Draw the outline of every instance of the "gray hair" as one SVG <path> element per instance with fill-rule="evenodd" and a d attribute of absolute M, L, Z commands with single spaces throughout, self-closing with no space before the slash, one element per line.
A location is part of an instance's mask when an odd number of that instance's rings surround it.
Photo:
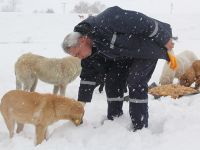
<path fill-rule="evenodd" d="M 64 52 L 69 53 L 69 50 L 70 48 L 75 46 L 79 44 L 79 38 L 82 37 L 82 34 L 78 32 L 72 32 L 68 34 L 64 39 L 62 45 L 62 49 L 63 47 Z"/>

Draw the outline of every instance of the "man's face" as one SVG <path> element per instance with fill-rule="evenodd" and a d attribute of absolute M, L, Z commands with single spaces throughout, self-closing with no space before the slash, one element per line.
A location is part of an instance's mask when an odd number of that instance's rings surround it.
<path fill-rule="evenodd" d="M 83 59 L 91 55 L 92 51 L 92 47 L 91 40 L 89 38 L 85 37 L 81 37 L 79 40 L 79 41 L 78 45 L 75 46 L 70 48 L 69 53 L 71 55 L 75 57 L 77 57 L 81 59 Z"/>

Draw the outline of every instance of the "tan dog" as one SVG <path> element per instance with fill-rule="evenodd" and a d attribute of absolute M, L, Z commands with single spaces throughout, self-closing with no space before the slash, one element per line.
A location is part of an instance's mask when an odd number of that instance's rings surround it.
<path fill-rule="evenodd" d="M 72 56 L 61 58 L 48 58 L 30 53 L 25 53 L 27 54 L 24 54 L 19 58 L 15 64 L 16 87 L 17 91 L 18 90 L 22 89 L 22 85 L 24 90 L 32 92 L 35 91 L 38 79 L 47 83 L 53 84 L 54 88 L 53 93 L 57 94 L 60 89 L 60 95 L 65 96 L 66 86 L 71 82 L 76 79 L 76 77 L 80 75 L 81 69 L 81 62 L 79 58 L 73 57 Z"/>
<path fill-rule="evenodd" d="M 188 69 L 186 71 L 180 78 L 179 80 L 181 85 L 187 86 L 187 87 L 191 86 L 191 84 L 195 82 L 195 89 L 198 89 L 200 85 L 200 60 L 197 60 L 193 62 L 192 66 Z"/>
<path fill-rule="evenodd" d="M 22 131 L 25 123 L 27 123 L 34 124 L 36 128 L 36 144 L 39 144 L 46 138 L 47 126 L 59 120 L 64 119 L 70 120 L 76 125 L 78 125 L 82 123 L 82 118 L 84 114 L 84 109 L 81 103 L 72 99 L 60 96 L 58 96 L 51 94 L 41 94 L 34 92 L 29 92 L 18 90 L 12 90 L 5 94 L 2 99 L 1 104 L 1 111 L 6 124 L 9 131 L 10 137 L 11 138 L 13 137 L 14 133 L 14 126 L 16 122 L 17 124 L 17 130 L 16 132 L 18 133 Z"/>
<path fill-rule="evenodd" d="M 176 78 L 179 79 L 182 74 L 190 67 L 195 60 L 198 60 L 197 56 L 191 51 L 184 51 L 182 52 L 176 56 L 178 67 L 176 70 L 172 70 L 167 63 L 167 61 L 164 65 L 161 76 L 160 77 L 159 83 L 162 85 L 171 84 L 173 84 L 173 80 Z"/>

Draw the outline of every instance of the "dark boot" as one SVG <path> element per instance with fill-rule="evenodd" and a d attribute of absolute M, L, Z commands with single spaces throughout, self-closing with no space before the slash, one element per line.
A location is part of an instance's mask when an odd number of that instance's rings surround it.
<path fill-rule="evenodd" d="M 129 107 L 129 111 L 133 126 L 133 130 L 135 131 L 139 129 L 142 129 L 143 127 L 147 128 L 148 126 L 148 104 L 146 103 L 136 103 L 130 102 Z"/>
<path fill-rule="evenodd" d="M 108 118 L 110 120 L 114 120 L 114 117 L 118 117 L 122 115 L 123 113 L 122 107 L 123 105 L 123 101 L 110 101 L 112 102 L 108 102 L 107 119 Z"/>

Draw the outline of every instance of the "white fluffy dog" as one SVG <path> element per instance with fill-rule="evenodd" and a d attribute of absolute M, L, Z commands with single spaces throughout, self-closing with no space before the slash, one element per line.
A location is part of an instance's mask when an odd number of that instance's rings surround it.
<path fill-rule="evenodd" d="M 65 96 L 65 92 L 67 84 L 74 80 L 79 75 L 80 75 L 81 70 L 81 66 L 80 59 L 71 56 L 62 58 L 61 59 L 57 58 L 48 58 L 30 53 L 25 53 L 27 54 L 24 54 L 20 57 L 19 58 L 15 64 L 16 85 L 16 89 L 22 89 L 22 84 L 23 86 L 23 90 L 29 91 L 31 92 L 35 91 L 38 79 L 47 83 L 53 84 L 54 85 L 53 94 L 57 94 L 60 89 L 60 95 Z"/>
<path fill-rule="evenodd" d="M 175 70 L 170 69 L 169 64 L 168 66 L 167 61 L 164 65 L 161 76 L 159 82 L 161 85 L 172 84 L 174 79 L 175 78 L 179 79 L 182 74 L 191 66 L 194 61 L 198 59 L 196 55 L 193 52 L 189 51 L 184 51 L 182 52 L 176 56 L 178 66 L 179 67 Z"/>

